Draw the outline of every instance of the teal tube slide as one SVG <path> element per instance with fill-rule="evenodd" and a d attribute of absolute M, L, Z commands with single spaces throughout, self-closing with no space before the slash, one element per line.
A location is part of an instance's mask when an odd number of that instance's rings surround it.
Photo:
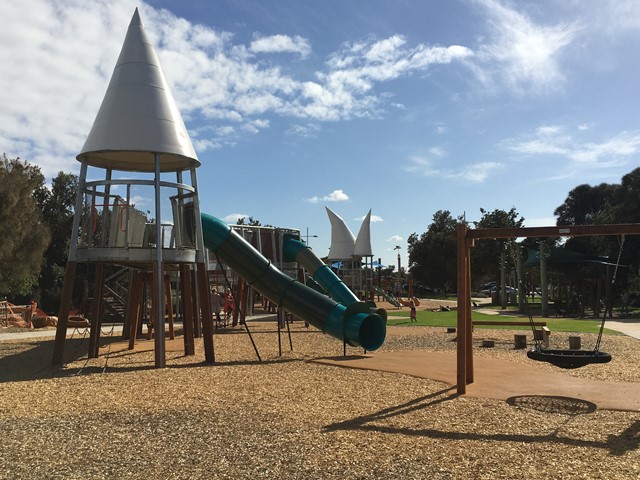
<path fill-rule="evenodd" d="M 223 222 L 215 217 L 201 213 L 204 240 L 205 246 L 218 254 L 224 262 L 250 285 L 271 301 L 324 332 L 353 346 L 359 346 L 368 351 L 374 351 L 383 344 L 386 334 L 386 323 L 378 313 L 372 313 L 369 306 L 361 302 L 351 293 L 355 300 L 344 305 L 312 289 L 292 278 L 275 267 L 250 244 Z M 346 296 L 345 292 L 338 288 L 341 296 Z"/>
<path fill-rule="evenodd" d="M 347 306 L 361 301 L 329 267 L 319 258 L 315 254 L 307 244 L 295 238 L 291 238 L 284 242 L 284 253 L 286 261 L 296 261 L 305 268 L 315 282 L 333 299 L 337 302 Z M 369 303 L 370 311 L 375 312 L 386 321 L 387 313 L 385 309 L 376 309 L 375 305 L 373 302 Z"/>
<path fill-rule="evenodd" d="M 323 288 L 332 299 L 344 305 L 348 305 L 359 301 L 358 297 L 351 291 L 337 275 L 314 254 L 310 247 L 303 242 L 297 239 L 290 239 L 284 242 L 284 250 L 285 260 L 290 261 L 296 261 L 302 265 L 311 275 L 313 279 Z"/>

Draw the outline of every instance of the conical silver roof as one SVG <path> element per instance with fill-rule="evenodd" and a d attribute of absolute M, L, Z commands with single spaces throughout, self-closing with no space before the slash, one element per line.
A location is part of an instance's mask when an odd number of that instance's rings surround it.
<path fill-rule="evenodd" d="M 362 257 L 367 256 L 373 256 L 372 252 L 370 232 L 371 209 L 368 213 L 365 217 L 359 231 L 355 241 L 354 254 L 356 256 Z"/>
<path fill-rule="evenodd" d="M 194 163 L 197 168 L 200 164 L 181 116 L 163 73 L 156 51 L 149 41 L 136 8 L 128 29 L 123 46 L 104 98 L 93 125 L 78 158 L 93 166 L 118 170 L 147 172 L 155 169 L 154 153 L 160 154 L 162 171 L 177 171 L 187 169 Z"/>
<path fill-rule="evenodd" d="M 351 260 L 354 252 L 354 247 L 355 239 L 352 233 L 342 218 L 332 211 L 327 207 L 325 207 L 331 224 L 331 241 L 330 250 L 328 256 L 328 260 Z"/>

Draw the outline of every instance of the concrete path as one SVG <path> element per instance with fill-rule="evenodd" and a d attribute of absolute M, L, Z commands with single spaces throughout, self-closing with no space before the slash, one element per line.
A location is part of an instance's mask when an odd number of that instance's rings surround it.
<path fill-rule="evenodd" d="M 573 377 L 561 371 L 552 371 L 538 367 L 532 361 L 531 365 L 511 362 L 505 360 L 475 356 L 474 361 L 475 382 L 467 386 L 467 396 L 505 400 L 516 397 L 529 396 L 560 397 L 576 399 L 590 402 L 602 409 L 632 411 L 640 411 L 640 383 L 607 382 Z M 439 381 L 452 386 L 456 386 L 456 352 L 398 351 L 393 352 L 377 352 L 373 355 L 325 358 L 314 359 L 313 362 L 337 366 L 399 373 Z"/>
<path fill-rule="evenodd" d="M 614 330 L 618 331 L 624 334 L 635 338 L 640 340 L 640 319 L 636 318 L 631 318 L 627 319 L 619 319 L 615 321 L 611 320 L 607 320 L 604 327 Z"/>

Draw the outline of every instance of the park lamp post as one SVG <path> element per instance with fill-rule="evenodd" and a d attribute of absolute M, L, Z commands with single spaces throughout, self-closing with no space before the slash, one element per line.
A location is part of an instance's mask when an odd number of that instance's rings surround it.
<path fill-rule="evenodd" d="M 393 251 L 398 250 L 397 258 L 398 266 L 397 279 L 398 289 L 398 293 L 401 293 L 402 290 L 401 285 L 402 285 L 401 280 L 401 256 L 399 250 L 402 248 L 399 246 L 395 246 Z"/>
<path fill-rule="evenodd" d="M 305 239 L 305 242 L 308 246 L 309 244 L 309 238 L 318 238 L 318 235 L 310 235 L 309 233 L 309 229 L 307 226 L 306 231 L 306 235 L 304 235 Z"/>

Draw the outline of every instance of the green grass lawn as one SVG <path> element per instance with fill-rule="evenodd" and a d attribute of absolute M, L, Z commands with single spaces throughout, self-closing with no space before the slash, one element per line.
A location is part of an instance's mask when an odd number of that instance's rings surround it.
<path fill-rule="evenodd" d="M 394 311 L 392 310 L 388 312 L 390 317 L 404 317 L 401 319 L 388 319 L 388 325 L 414 325 L 440 327 L 455 327 L 457 323 L 457 311 L 441 312 L 417 311 L 417 323 L 410 322 L 408 310 L 402 310 Z M 532 320 L 546 322 L 549 329 L 554 332 L 598 333 L 600 326 L 600 320 L 594 319 L 568 318 L 545 318 L 534 316 Z M 471 320 L 528 322 L 528 317 L 524 316 L 516 316 L 515 311 L 513 316 L 509 315 L 491 315 L 473 311 Z M 473 328 L 500 329 L 530 330 L 530 326 L 477 326 Z M 605 328 L 605 333 L 612 334 L 619 334 L 619 332 L 611 330 Z"/>

